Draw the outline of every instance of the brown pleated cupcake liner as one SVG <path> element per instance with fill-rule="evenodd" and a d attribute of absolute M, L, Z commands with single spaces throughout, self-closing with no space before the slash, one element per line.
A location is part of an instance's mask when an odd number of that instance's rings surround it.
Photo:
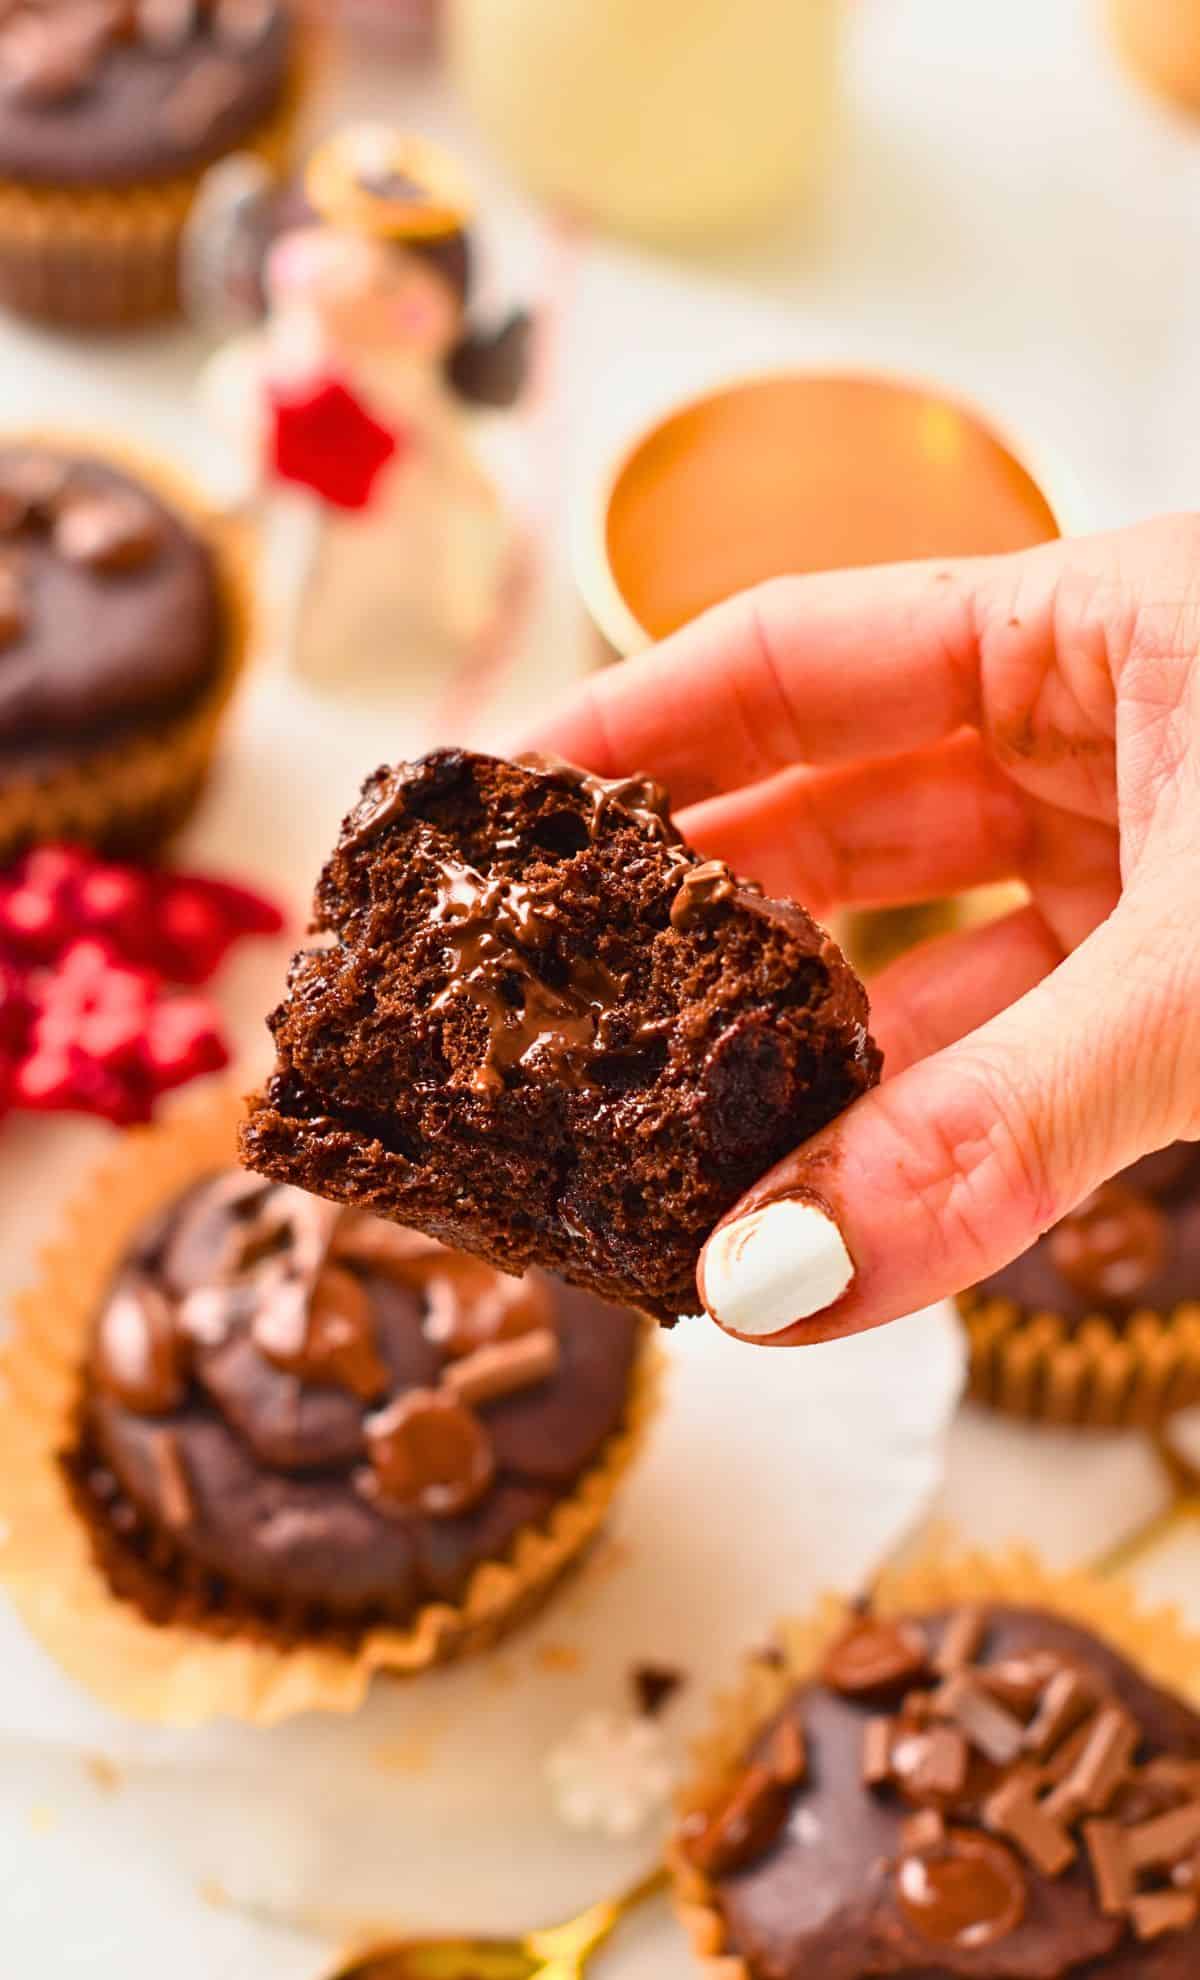
<path fill-rule="evenodd" d="M 0 1534 L 0 1579 L 32 1634 L 68 1673 L 112 1709 L 138 1719 L 189 1726 L 223 1715 L 267 1725 L 303 1711 L 353 1712 L 377 1673 L 408 1677 L 489 1648 L 540 1607 L 598 1534 L 656 1408 L 661 1364 L 649 1323 L 638 1355 L 623 1423 L 545 1523 L 523 1529 L 504 1557 L 478 1566 L 458 1604 L 430 1603 L 407 1626 L 371 1626 L 353 1644 L 334 1638 L 283 1645 L 258 1636 L 208 1628 L 201 1616 L 156 1623 L 114 1594 L 96 1559 L 91 1533 L 77 1508 L 62 1462 L 75 1444 L 83 1360 L 98 1301 L 140 1222 L 189 1184 L 231 1162 L 242 1103 L 223 1090 L 179 1108 L 164 1124 L 128 1133 L 71 1207 L 56 1242 L 44 1253 L 38 1282 L 15 1302 L 13 1333 L 0 1358 Z"/>
<path fill-rule="evenodd" d="M 0 177 L 0 305 L 42 321 L 80 330 L 130 328 L 176 314 L 180 306 L 179 253 L 184 226 L 208 170 L 216 159 L 189 173 L 126 187 L 34 185 Z M 313 29 L 297 24 L 297 48 L 280 101 L 270 116 L 231 149 L 258 157 L 273 172 L 282 172 L 291 152 L 299 112 L 314 65 Z"/>
<path fill-rule="evenodd" d="M 1168 1314 L 1140 1311 L 1120 1326 L 1099 1313 L 1075 1324 L 1055 1313 L 1026 1311 L 1007 1299 L 969 1292 L 958 1300 L 969 1342 L 969 1393 L 974 1400 L 1012 1416 L 1053 1425 L 1103 1429 L 1160 1427 L 1172 1414 L 1200 1402 L 1200 1302 L 1183 1303 Z"/>
<path fill-rule="evenodd" d="M 1054 1575 L 1026 1551 L 1014 1549 L 996 1555 L 931 1553 L 883 1575 L 873 1591 L 873 1607 L 881 1616 L 917 1616 L 967 1606 L 1003 1603 L 1044 1610 L 1087 1628 L 1133 1662 L 1151 1679 L 1200 1707 L 1200 1634 L 1187 1630 L 1175 1609 L 1143 1610 L 1128 1586 L 1081 1572 Z M 710 1729 L 694 1744 L 692 1775 L 678 1798 L 678 1818 L 717 1806 L 758 1732 L 781 1707 L 793 1688 L 818 1673 L 826 1652 L 849 1619 L 848 1603 L 828 1597 L 811 1615 L 781 1624 L 772 1640 L 772 1656 L 749 1656 L 735 1688 L 716 1700 Z M 729 1947 L 717 1891 L 673 1841 L 667 1851 L 676 1913 L 708 1980 L 756 1980 L 746 1961 Z"/>
<path fill-rule="evenodd" d="M 179 471 L 108 436 L 41 429 L 0 433 L 0 443 L 15 446 L 46 446 L 117 467 L 151 488 L 181 516 L 211 551 L 221 606 L 222 647 L 210 682 L 178 712 L 150 718 L 91 751 L 43 772 L 17 773 L 0 780 L 0 862 L 9 860 L 29 844 L 54 839 L 78 840 L 115 855 L 142 856 L 155 852 L 187 820 L 203 792 L 226 708 L 252 647 L 255 617 L 247 529 L 235 518 L 217 511 Z"/>

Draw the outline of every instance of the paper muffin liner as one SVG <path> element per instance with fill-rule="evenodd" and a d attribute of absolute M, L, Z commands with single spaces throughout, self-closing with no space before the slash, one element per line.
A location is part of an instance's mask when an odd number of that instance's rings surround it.
<path fill-rule="evenodd" d="M 183 228 L 207 172 L 219 159 L 209 159 L 195 170 L 165 179 L 118 187 L 35 185 L 0 176 L 0 305 L 41 320 L 81 330 L 126 328 L 173 314 L 180 308 L 179 253 Z M 272 172 L 281 172 L 290 155 L 300 109 L 316 64 L 313 26 L 297 19 L 293 56 L 280 100 L 269 117 L 230 148 L 259 158 Z"/>
<path fill-rule="evenodd" d="M 41 429 L 0 432 L 0 443 L 9 446 L 44 446 L 116 467 L 150 488 L 183 518 L 212 554 L 221 609 L 223 644 L 210 682 L 179 711 L 136 723 L 115 739 L 46 772 L 16 773 L 0 780 L 0 863 L 30 843 L 52 839 L 76 839 L 113 853 L 136 855 L 153 853 L 186 820 L 203 791 L 225 710 L 253 644 L 255 617 L 249 534 L 245 523 L 216 509 L 185 476 L 158 460 L 106 435 Z"/>
<path fill-rule="evenodd" d="M 1128 1585 L 1083 1572 L 1054 1574 L 1026 1550 L 1013 1548 L 997 1554 L 953 1553 L 937 1548 L 884 1572 L 872 1588 L 872 1610 L 883 1616 L 913 1616 L 971 1605 L 1006 1604 L 1041 1609 L 1087 1628 L 1135 1664 L 1148 1677 L 1200 1709 L 1200 1634 L 1187 1630 L 1175 1608 L 1143 1609 Z M 676 1800 L 679 1819 L 717 1804 L 754 1739 L 796 1686 L 818 1673 L 827 1651 L 848 1620 L 852 1607 L 843 1599 L 829 1597 L 807 1616 L 781 1623 L 771 1640 L 772 1656 L 750 1655 L 734 1689 L 716 1699 L 710 1728 L 694 1743 L 692 1774 Z M 749 1963 L 729 1949 L 717 1894 L 711 1881 L 697 1871 L 674 1840 L 667 1849 L 674 1907 L 695 1955 L 710 1980 L 755 1980 Z"/>
<path fill-rule="evenodd" d="M 1200 1301 L 1182 1303 L 1166 1314 L 1142 1309 L 1122 1325 L 1099 1313 L 1075 1324 L 1055 1312 L 1025 1309 L 1008 1299 L 975 1291 L 962 1295 L 958 1301 L 969 1342 L 969 1393 L 974 1400 L 1010 1415 L 1054 1425 L 1099 1428 L 1156 1428 L 1177 1411 L 1200 1402 Z"/>
<path fill-rule="evenodd" d="M 656 1407 L 661 1365 L 649 1321 L 636 1358 L 624 1422 L 544 1523 L 521 1530 L 505 1557 L 478 1566 L 459 1604 L 429 1603 L 409 1625 L 372 1627 L 354 1647 L 317 1641 L 288 1648 L 234 1633 L 218 1636 L 191 1622 L 153 1623 L 113 1593 L 94 1558 L 91 1535 L 72 1498 L 59 1458 L 75 1443 L 81 1369 L 98 1301 L 139 1224 L 170 1198 L 233 1158 L 242 1103 L 225 1089 L 178 1109 L 163 1124 L 129 1132 L 69 1210 L 59 1237 L 44 1253 L 38 1282 L 14 1303 L 14 1330 L 0 1357 L 0 1532 L 0 1579 L 32 1633 L 71 1676 L 113 1709 L 139 1719 L 190 1726 L 222 1714 L 266 1725 L 307 1710 L 350 1712 L 358 1706 L 377 1672 L 407 1677 L 490 1646 L 538 1607 L 598 1533 Z"/>

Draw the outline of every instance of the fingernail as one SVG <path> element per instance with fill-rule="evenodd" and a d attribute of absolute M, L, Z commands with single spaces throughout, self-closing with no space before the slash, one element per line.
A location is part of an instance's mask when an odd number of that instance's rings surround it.
<path fill-rule="evenodd" d="M 707 1309 L 720 1325 L 737 1334 L 765 1338 L 824 1310 L 847 1291 L 856 1269 L 836 1222 L 819 1203 L 781 1197 L 718 1230 L 707 1244 L 701 1265 L 702 1292 Z"/>

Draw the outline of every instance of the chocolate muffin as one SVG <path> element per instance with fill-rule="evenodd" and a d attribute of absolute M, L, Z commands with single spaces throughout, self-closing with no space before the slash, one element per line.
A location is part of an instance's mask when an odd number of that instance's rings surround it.
<path fill-rule="evenodd" d="M 9 857 L 32 839 L 79 838 L 109 850 L 139 853 L 152 849 L 185 818 L 201 791 L 222 710 L 241 659 L 245 611 L 240 578 L 222 531 L 158 492 L 150 480 L 73 445 L 0 443 L 0 857 Z"/>
<path fill-rule="evenodd" d="M 176 306 L 179 234 L 203 172 L 215 159 L 248 146 L 271 162 L 282 161 L 296 97 L 299 36 L 288 0 L 12 0 L 0 18 L 0 300 L 30 314 L 76 325 L 128 323 L 161 314 Z"/>
<path fill-rule="evenodd" d="M 1062 1421 L 1155 1423 L 1200 1399 L 1200 1144 L 1178 1143 L 1143 1159 L 1097 1191 L 1038 1240 L 1027 1252 L 963 1296 L 961 1304 L 972 1343 L 974 1392 L 979 1399 L 1021 1414 Z"/>
<path fill-rule="evenodd" d="M 517 1272 L 534 1262 L 606 1298 L 637 1305 L 667 1323 L 698 1309 L 695 1270 L 703 1240 L 749 1184 L 787 1150 L 820 1128 L 877 1080 L 880 1058 L 867 1032 L 867 995 L 833 942 L 799 905 L 770 900 L 714 862 L 699 860 L 670 823 L 666 794 L 644 778 L 609 784 L 562 764 L 444 750 L 369 779 L 317 888 L 315 924 L 331 941 L 294 959 L 288 999 L 272 1018 L 278 1066 L 243 1131 L 243 1159 L 259 1172 L 411 1225 Z"/>
<path fill-rule="evenodd" d="M 532 1273 L 516 1280 L 408 1231 L 231 1170 L 194 1184 L 139 1230 L 96 1312 L 74 1445 L 62 1460 L 110 1588 L 155 1623 L 179 1622 L 284 1640 L 354 1641 L 376 1625 L 410 1625 L 429 1604 L 461 1605 L 480 1567 L 510 1559 L 524 1534 L 543 1527 L 577 1490 L 626 1420 L 642 1326 L 637 1317 Z"/>
<path fill-rule="evenodd" d="M 1086 1629 L 1035 1609 L 990 1605 L 907 1619 L 854 1615 L 813 1678 L 797 1684 L 749 1746 L 733 1775 L 683 1817 L 674 1851 L 684 1908 L 729 1980 L 868 1980 L 1183 1980 L 1200 1970 L 1200 1718 Z"/>

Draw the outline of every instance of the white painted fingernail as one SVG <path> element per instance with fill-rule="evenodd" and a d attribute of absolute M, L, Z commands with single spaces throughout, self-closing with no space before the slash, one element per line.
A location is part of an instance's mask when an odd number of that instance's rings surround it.
<path fill-rule="evenodd" d="M 837 1224 L 817 1202 L 782 1197 L 717 1231 L 703 1254 L 702 1279 L 705 1304 L 717 1322 L 734 1333 L 755 1337 L 767 1337 L 824 1310 L 844 1293 L 852 1281 L 856 1270 Z"/>

